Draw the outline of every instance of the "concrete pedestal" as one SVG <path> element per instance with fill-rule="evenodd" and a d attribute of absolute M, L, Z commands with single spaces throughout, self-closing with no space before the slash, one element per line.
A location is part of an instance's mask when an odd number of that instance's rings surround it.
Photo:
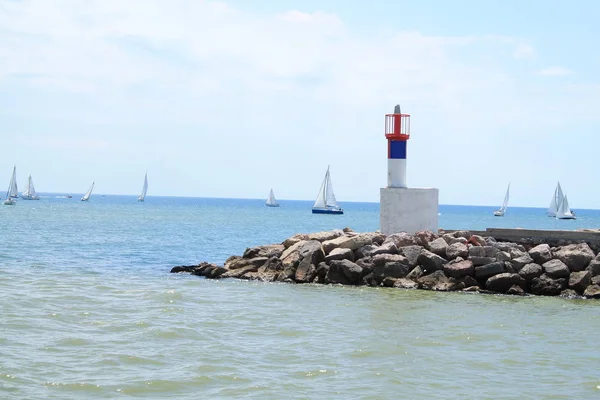
<path fill-rule="evenodd" d="M 382 233 L 387 235 L 395 233 L 404 232 L 411 234 L 421 230 L 429 230 L 435 232 L 438 230 L 438 215 L 439 193 L 438 189 L 432 188 L 388 188 L 380 188 L 380 228 Z"/>

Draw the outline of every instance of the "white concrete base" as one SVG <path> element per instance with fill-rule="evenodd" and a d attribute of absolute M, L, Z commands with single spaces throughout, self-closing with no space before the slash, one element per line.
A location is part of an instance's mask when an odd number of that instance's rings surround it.
<path fill-rule="evenodd" d="M 438 189 L 432 188 L 388 188 L 380 188 L 380 228 L 382 233 L 387 235 L 395 233 L 404 232 L 411 234 L 421 230 L 429 230 L 435 232 L 438 230 L 438 217 L 439 193 Z"/>
<path fill-rule="evenodd" d="M 388 174 L 387 187 L 394 188 L 407 188 L 406 175 L 406 159 L 388 159 Z"/>

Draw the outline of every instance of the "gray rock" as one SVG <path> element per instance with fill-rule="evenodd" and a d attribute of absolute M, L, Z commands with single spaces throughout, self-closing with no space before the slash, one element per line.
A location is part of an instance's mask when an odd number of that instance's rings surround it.
<path fill-rule="evenodd" d="M 268 257 L 266 258 L 275 257 L 280 257 L 284 250 L 284 244 L 271 244 L 273 245 L 256 246 L 258 247 L 247 248 L 243 254 L 242 258 L 250 259 L 258 257 Z"/>
<path fill-rule="evenodd" d="M 496 259 L 495 258 L 487 257 L 471 257 L 469 258 L 477 268 L 477 266 L 480 266 L 490 264 L 496 261 Z"/>
<path fill-rule="evenodd" d="M 511 287 L 515 285 L 520 286 L 524 286 L 524 280 L 518 274 L 512 273 L 501 273 L 491 277 L 487 279 L 486 284 L 486 289 L 496 292 L 501 293 L 506 293 Z"/>
<path fill-rule="evenodd" d="M 397 254 L 379 254 L 372 257 L 372 263 L 375 265 L 382 265 L 386 263 L 392 262 L 396 262 L 408 265 L 410 265 L 410 264 L 409 260 L 405 257 L 401 255 Z"/>
<path fill-rule="evenodd" d="M 566 281 L 564 278 L 554 279 L 545 274 L 544 274 L 539 277 L 533 278 L 531 286 L 531 292 L 536 295 L 555 296 L 559 295 L 566 287 Z"/>
<path fill-rule="evenodd" d="M 423 249 L 418 257 L 418 262 L 422 267 L 425 273 L 430 273 L 434 271 L 441 270 L 444 264 L 448 262 L 447 260 L 427 250 Z"/>
<path fill-rule="evenodd" d="M 462 243 L 454 243 L 450 245 L 449 245 L 446 250 L 446 255 L 448 260 L 452 260 L 458 257 L 466 258 L 469 254 L 469 250 L 466 244 Z"/>
<path fill-rule="evenodd" d="M 511 260 L 510 263 L 512 266 L 516 271 L 520 271 L 522 267 L 533 262 L 534 261 L 530 255 L 526 253 L 523 253 L 522 255 L 518 257 Z"/>
<path fill-rule="evenodd" d="M 316 240 L 320 242 L 322 242 L 335 239 L 344 235 L 344 231 L 337 229 L 335 230 L 329 231 L 325 231 L 313 233 L 306 235 L 306 240 Z"/>
<path fill-rule="evenodd" d="M 337 283 L 349 285 L 357 285 L 361 283 L 363 274 L 363 268 L 356 264 L 348 260 L 335 260 L 331 262 L 326 278 L 331 283 Z"/>
<path fill-rule="evenodd" d="M 505 294 L 522 296 L 526 295 L 526 293 L 522 287 L 518 285 L 513 285 Z"/>
<path fill-rule="evenodd" d="M 373 256 L 380 254 L 397 254 L 398 250 L 394 243 L 390 242 L 387 242 L 377 247 L 372 251 L 370 255 Z"/>
<path fill-rule="evenodd" d="M 412 269 L 410 273 L 405 277 L 414 281 L 415 281 L 419 279 L 424 274 L 422 269 L 420 266 L 416 266 L 416 267 Z"/>
<path fill-rule="evenodd" d="M 485 257 L 487 256 L 486 252 L 486 248 L 482 246 L 473 246 L 469 248 L 469 257 Z"/>
<path fill-rule="evenodd" d="M 505 272 L 505 266 L 503 262 L 493 262 L 485 265 L 475 266 L 475 275 L 477 279 L 487 279 L 495 275 Z"/>
<path fill-rule="evenodd" d="M 390 242 L 394 243 L 397 249 L 399 249 L 406 246 L 417 245 L 417 240 L 414 236 L 409 234 L 405 232 L 400 232 L 402 233 L 397 233 L 389 235 L 385 240 L 383 244 Z"/>
<path fill-rule="evenodd" d="M 511 249 L 514 253 L 515 250 L 523 251 L 524 253 L 525 249 L 522 245 L 510 242 L 497 242 L 493 245 L 500 251 L 504 251 L 512 254 Z"/>
<path fill-rule="evenodd" d="M 325 255 L 322 243 L 316 240 L 310 240 L 301 245 L 298 250 L 299 255 L 301 260 L 308 258 L 310 263 L 316 266 L 325 259 Z"/>
<path fill-rule="evenodd" d="M 444 275 L 443 271 L 439 270 L 428 275 L 418 278 L 417 282 L 420 288 L 428 290 L 435 290 L 446 291 L 451 290 L 454 284 L 449 281 L 449 278 Z"/>
<path fill-rule="evenodd" d="M 569 276 L 570 272 L 568 267 L 562 261 L 557 259 L 554 259 L 547 262 L 542 265 L 544 273 L 552 278 L 565 278 Z"/>
<path fill-rule="evenodd" d="M 591 285 L 586 288 L 586 289 L 583 294 L 585 298 L 600 298 L 600 286 L 598 285 Z"/>
<path fill-rule="evenodd" d="M 417 266 L 419 256 L 423 250 L 425 251 L 423 247 L 416 245 L 408 245 L 410 246 L 399 247 L 397 252 L 407 258 L 411 267 Z"/>
<path fill-rule="evenodd" d="M 473 275 L 475 270 L 474 266 L 471 260 L 463 260 L 461 261 L 448 263 L 443 266 L 443 270 L 446 275 L 450 277 L 458 278 L 462 278 L 468 276 Z"/>
<path fill-rule="evenodd" d="M 419 285 L 415 282 L 409 279 L 403 278 L 399 278 L 401 279 L 396 279 L 393 285 L 393 287 L 397 288 L 408 289 L 417 289 Z"/>
<path fill-rule="evenodd" d="M 354 258 L 356 259 L 360 259 L 365 257 L 369 257 L 373 255 L 375 250 L 379 247 L 378 246 L 370 244 L 369 244 L 359 248 L 354 251 Z"/>
<path fill-rule="evenodd" d="M 353 236 L 344 235 L 334 239 L 323 242 L 323 247 L 327 255 L 335 248 L 348 248 L 354 251 L 355 250 L 368 244 L 372 244 L 374 239 L 381 234 L 370 232 L 372 233 L 367 233 L 357 234 Z"/>
<path fill-rule="evenodd" d="M 539 265 L 534 263 L 531 263 L 526 265 L 519 271 L 519 275 L 527 281 L 529 282 L 530 281 L 537 277 L 541 276 L 543 272 L 542 266 Z"/>
<path fill-rule="evenodd" d="M 559 296 L 563 298 L 571 299 L 579 297 L 579 294 L 574 290 L 570 289 L 566 289 L 562 291 Z"/>
<path fill-rule="evenodd" d="M 572 289 L 581 295 L 585 290 L 591 283 L 591 273 L 588 271 L 580 271 L 578 272 L 572 272 L 569 277 L 568 285 L 570 289 Z"/>
<path fill-rule="evenodd" d="M 476 246 L 487 246 L 487 244 L 485 240 L 482 236 L 477 235 L 473 235 L 468 239 L 470 243 L 474 244 Z"/>
<path fill-rule="evenodd" d="M 421 246 L 429 250 L 429 246 L 430 242 L 431 242 L 438 238 L 438 235 L 430 231 L 424 230 L 423 231 L 419 231 L 414 234 L 414 236 L 416 244 Z"/>
<path fill-rule="evenodd" d="M 446 254 L 446 248 L 449 246 L 443 238 L 438 238 L 429 243 L 429 250 L 435 254 L 444 257 Z"/>
<path fill-rule="evenodd" d="M 305 241 L 308 240 L 308 235 L 304 234 L 297 234 L 285 240 L 283 243 L 285 250 L 301 241 Z"/>
<path fill-rule="evenodd" d="M 599 276 L 600 274 L 600 260 L 594 259 L 588 265 L 586 269 L 586 270 L 590 271 L 592 277 Z"/>
<path fill-rule="evenodd" d="M 310 258 L 306 257 L 301 260 L 295 272 L 294 280 L 299 283 L 308 283 L 312 281 L 317 274 L 317 268 L 314 264 L 310 262 Z"/>
<path fill-rule="evenodd" d="M 535 263 L 540 264 L 540 265 L 552 259 L 552 253 L 549 245 L 544 243 L 534 247 L 529 251 L 529 255 L 531 256 Z"/>
<path fill-rule="evenodd" d="M 594 258 L 594 254 L 593 252 L 587 243 L 580 243 L 560 247 L 553 255 L 567 265 L 570 271 L 575 272 L 584 270 Z"/>
<path fill-rule="evenodd" d="M 502 251 L 496 251 L 495 256 L 496 260 L 499 261 L 509 262 L 512 261 L 510 253 Z"/>
<path fill-rule="evenodd" d="M 336 248 L 331 251 L 325 258 L 325 262 L 329 264 L 331 261 L 336 260 L 341 260 L 346 259 L 350 261 L 354 262 L 354 254 L 352 250 L 351 249 L 343 248 Z"/>

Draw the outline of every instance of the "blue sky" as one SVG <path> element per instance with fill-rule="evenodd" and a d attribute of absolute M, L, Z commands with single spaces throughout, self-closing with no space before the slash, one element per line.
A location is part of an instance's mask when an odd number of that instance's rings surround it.
<path fill-rule="evenodd" d="M 338 201 L 378 201 L 379 188 L 386 183 L 386 144 L 383 135 L 383 118 L 398 102 L 412 117 L 412 135 L 408 147 L 408 186 L 439 188 L 442 204 L 500 205 L 506 186 L 511 181 L 511 205 L 546 207 L 559 179 L 573 208 L 600 208 L 600 195 L 595 158 L 600 124 L 600 77 L 600 33 L 595 16 L 600 15 L 600 3 L 543 1 L 374 1 L 368 2 L 267 0 L 217 2 L 188 0 L 75 1 L 0 0 L 0 147 L 0 167 L 8 184 L 12 165 L 16 163 L 20 186 L 31 173 L 39 191 L 83 193 L 95 179 L 97 193 L 138 194 L 146 169 L 150 180 L 149 195 L 264 198 L 272 186 L 280 199 L 314 199 L 329 164 Z"/>

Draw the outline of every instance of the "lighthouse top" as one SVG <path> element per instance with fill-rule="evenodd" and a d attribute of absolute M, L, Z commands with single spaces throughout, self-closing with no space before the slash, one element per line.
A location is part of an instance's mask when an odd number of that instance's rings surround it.
<path fill-rule="evenodd" d="M 402 114 L 400 110 L 400 105 L 396 105 L 393 114 L 386 114 L 385 119 L 385 135 L 386 139 L 391 140 L 396 140 L 405 141 L 409 139 L 410 135 L 410 114 Z"/>

